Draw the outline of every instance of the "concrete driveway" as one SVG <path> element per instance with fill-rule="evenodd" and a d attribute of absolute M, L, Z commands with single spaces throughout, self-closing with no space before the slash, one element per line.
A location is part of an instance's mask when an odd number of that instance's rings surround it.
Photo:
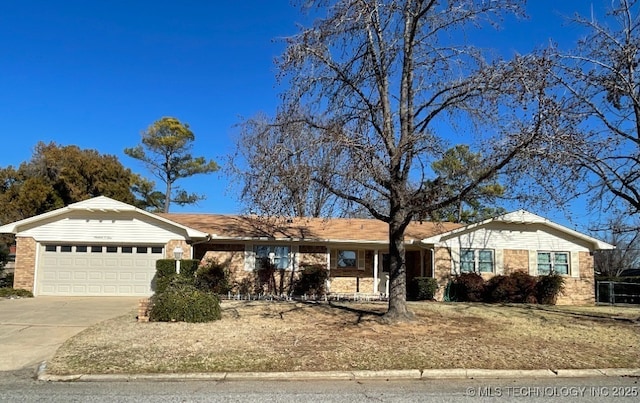
<path fill-rule="evenodd" d="M 88 327 L 101 321 L 128 313 L 135 309 L 140 298 L 134 297 L 37 297 L 21 299 L 0 299 L 0 371 L 11 371 L 31 367 L 35 368 L 39 363 L 52 357 L 63 342 Z M 134 312 L 131 319 L 135 318 Z"/>

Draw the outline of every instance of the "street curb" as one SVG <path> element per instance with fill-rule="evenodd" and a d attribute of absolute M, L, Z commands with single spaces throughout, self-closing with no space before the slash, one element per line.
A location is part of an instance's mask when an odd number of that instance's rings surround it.
<path fill-rule="evenodd" d="M 536 378 L 569 378 L 592 377 L 640 377 L 640 368 L 582 369 L 563 369 L 553 370 L 549 369 L 521 370 L 460 369 L 391 370 L 371 371 L 305 371 L 283 372 L 231 372 L 209 373 L 176 373 L 154 374 L 94 374 L 56 375 L 46 374 L 46 360 L 37 367 L 36 380 L 51 382 L 125 382 L 141 380 L 150 381 L 267 381 L 332 380 L 427 380 L 450 379 L 493 379 Z"/>

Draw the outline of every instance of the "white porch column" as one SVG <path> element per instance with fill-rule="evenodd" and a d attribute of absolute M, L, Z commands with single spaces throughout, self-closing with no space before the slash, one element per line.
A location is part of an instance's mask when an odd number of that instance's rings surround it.
<path fill-rule="evenodd" d="M 374 252 L 373 273 L 374 277 L 373 286 L 373 294 L 377 294 L 378 292 L 378 288 L 379 282 L 378 275 L 379 271 L 378 264 L 379 261 L 378 256 L 378 252 L 377 248 Z"/>
<path fill-rule="evenodd" d="M 329 274 L 327 277 L 326 283 L 326 287 L 327 293 L 331 293 L 331 284 L 330 269 L 331 265 L 330 256 L 331 256 L 329 247 L 327 247 L 326 250 L 326 265 L 327 271 Z"/>

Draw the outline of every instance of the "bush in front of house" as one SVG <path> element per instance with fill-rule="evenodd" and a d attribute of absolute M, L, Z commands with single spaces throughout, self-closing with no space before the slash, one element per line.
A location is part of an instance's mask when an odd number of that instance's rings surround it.
<path fill-rule="evenodd" d="M 14 274 L 12 273 L 5 273 L 3 277 L 1 273 L 0 274 L 0 288 L 11 288 L 13 287 L 14 279 Z"/>
<path fill-rule="evenodd" d="M 227 267 L 214 259 L 210 259 L 200 266 L 195 273 L 195 286 L 199 289 L 203 291 L 213 292 L 215 294 L 227 294 L 232 288 L 229 279 L 229 271 Z"/>
<path fill-rule="evenodd" d="M 478 273 L 462 273 L 454 278 L 452 286 L 452 290 L 456 300 L 462 302 L 481 302 L 485 293 L 485 281 Z"/>
<path fill-rule="evenodd" d="M 551 274 L 538 277 L 536 288 L 536 295 L 538 303 L 549 305 L 555 305 L 558 296 L 564 289 L 564 279 L 561 275 L 555 274 Z"/>
<path fill-rule="evenodd" d="M 536 286 L 537 282 L 536 278 L 526 273 L 520 271 L 516 271 L 506 276 L 502 275 L 497 275 L 488 280 L 485 285 L 484 298 L 486 302 L 495 303 L 501 302 L 506 303 L 536 303 Z"/>
<path fill-rule="evenodd" d="M 412 301 L 429 300 L 433 300 L 436 292 L 438 288 L 437 280 L 435 278 L 425 277 L 414 277 L 409 283 L 407 289 L 407 298 Z"/>
<path fill-rule="evenodd" d="M 186 322 L 197 323 L 214 321 L 221 319 L 220 299 L 214 294 L 197 289 L 191 280 L 177 275 L 167 286 L 162 292 L 156 292 L 151 298 L 151 306 L 149 317 L 151 321 L 172 322 Z"/>
<path fill-rule="evenodd" d="M 17 289 L 6 287 L 4 288 L 0 288 L 0 298 L 29 298 L 33 297 L 33 296 L 32 292 L 24 289 Z"/>
<path fill-rule="evenodd" d="M 564 279 L 561 275 L 553 274 L 535 277 L 519 270 L 506 276 L 502 275 L 497 275 L 485 282 L 478 273 L 463 273 L 453 279 L 450 290 L 451 300 L 463 302 L 514 303 L 525 303 L 556 304 L 557 296 L 564 290 Z"/>
<path fill-rule="evenodd" d="M 326 283 L 329 273 L 325 265 L 310 265 L 303 268 L 300 273 L 299 276 L 294 285 L 293 290 L 294 295 L 314 295 L 318 296 L 326 294 Z"/>
<path fill-rule="evenodd" d="M 176 270 L 176 261 L 172 259 L 161 259 L 156 261 L 156 274 L 154 278 L 154 290 L 156 293 L 164 291 L 174 278 L 178 277 Z M 179 276 L 188 280 L 195 284 L 195 273 L 200 262 L 198 260 L 190 259 L 185 259 L 180 261 L 180 274 Z"/>

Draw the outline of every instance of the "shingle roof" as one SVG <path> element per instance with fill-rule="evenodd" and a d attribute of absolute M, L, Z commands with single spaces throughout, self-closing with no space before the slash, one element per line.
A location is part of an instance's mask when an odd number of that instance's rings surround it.
<path fill-rule="evenodd" d="M 338 218 L 327 219 L 319 218 L 297 218 L 289 219 L 231 215 L 170 213 L 160 215 L 165 218 L 209 234 L 216 238 L 272 238 L 276 239 L 289 238 L 311 241 L 328 241 L 380 242 L 384 243 L 388 242 L 388 224 L 378 220 L 370 219 L 360 219 Z M 416 241 L 461 227 L 463 225 L 452 223 L 412 222 L 407 229 L 405 235 L 405 241 Z"/>

